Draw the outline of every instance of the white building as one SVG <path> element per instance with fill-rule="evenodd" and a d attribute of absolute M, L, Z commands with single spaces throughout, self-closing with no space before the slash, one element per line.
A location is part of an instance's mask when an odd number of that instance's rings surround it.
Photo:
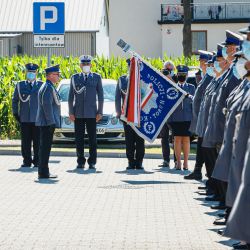
<path fill-rule="evenodd" d="M 162 57 L 165 53 L 169 56 L 181 56 L 183 51 L 182 43 L 183 37 L 182 31 L 183 27 L 183 10 L 180 0 L 145 0 L 110 0 L 109 21 L 110 19 L 110 54 L 116 56 L 124 54 L 120 48 L 116 45 L 117 41 L 121 38 L 133 46 L 138 53 L 147 57 Z M 250 4 L 249 0 L 238 0 L 236 4 L 233 0 L 226 1 L 204 0 L 194 0 L 192 8 L 192 48 L 193 52 L 199 49 L 203 49 L 211 51 L 216 50 L 216 44 L 225 40 L 225 30 L 227 29 L 236 32 L 241 28 L 249 25 L 250 13 Z"/>
<path fill-rule="evenodd" d="M 65 48 L 55 48 L 51 49 L 51 53 L 56 55 L 69 56 L 69 55 L 78 56 L 82 54 L 99 55 L 109 56 L 109 25 L 107 11 L 107 4 L 106 0 L 53 0 L 52 2 L 65 2 Z M 47 53 L 47 49 L 43 48 L 33 48 L 33 2 L 51 2 L 48 0 L 1 0 L 0 15 L 0 56 L 11 56 L 15 54 L 44 55 Z"/>

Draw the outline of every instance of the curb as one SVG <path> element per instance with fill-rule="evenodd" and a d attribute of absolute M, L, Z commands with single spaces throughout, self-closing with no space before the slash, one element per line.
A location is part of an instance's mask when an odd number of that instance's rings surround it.
<path fill-rule="evenodd" d="M 100 152 L 99 154 L 98 152 L 98 157 L 103 158 L 126 158 L 126 154 L 124 153 L 106 153 Z M 51 151 L 51 156 L 71 157 L 76 157 L 76 153 L 74 152 L 68 152 L 60 151 L 54 152 L 56 151 Z M 0 155 L 6 155 L 21 156 L 21 151 L 19 150 L 4 150 L 0 149 Z M 146 159 L 162 159 L 162 155 L 160 154 L 148 154 L 146 153 L 144 157 Z M 196 156 L 197 155 L 190 155 L 189 158 L 189 160 L 195 160 Z M 171 153 L 170 158 L 173 159 L 173 154 L 172 155 Z M 88 153 L 86 153 L 86 157 L 88 157 Z"/>

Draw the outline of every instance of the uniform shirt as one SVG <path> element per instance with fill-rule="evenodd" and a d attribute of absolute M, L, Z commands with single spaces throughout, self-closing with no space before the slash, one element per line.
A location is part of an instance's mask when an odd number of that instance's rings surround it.
<path fill-rule="evenodd" d="M 122 106 L 124 102 L 127 91 L 128 79 L 127 75 L 122 75 L 118 80 L 116 88 L 115 103 L 116 112 L 119 116 L 120 115 L 122 110 Z"/>
<path fill-rule="evenodd" d="M 168 120 L 168 122 L 176 122 L 191 121 L 192 119 L 192 99 L 191 97 L 187 97 L 183 99 L 183 100 L 177 107 Z M 192 96 L 194 95 L 195 91 L 195 86 L 186 82 L 183 84 L 178 83 L 178 84 L 181 88 Z"/>
<path fill-rule="evenodd" d="M 33 81 L 32 83 L 28 81 L 21 81 L 16 84 L 12 99 L 12 111 L 14 115 L 18 115 L 20 117 L 20 121 L 22 122 L 29 123 L 34 123 L 36 120 L 37 111 L 38 107 L 38 94 L 39 90 L 43 83 L 44 82 L 38 81 Z"/>
<path fill-rule="evenodd" d="M 85 78 L 85 74 L 81 73 L 76 74 L 71 77 L 69 96 L 68 100 L 69 112 L 70 115 L 75 115 L 76 118 L 96 118 L 96 114 L 103 114 L 103 104 L 104 100 L 102 82 L 101 76 L 98 74 L 92 72 L 88 74 L 87 81 Z M 98 100 L 98 108 L 96 103 Z"/>
<path fill-rule="evenodd" d="M 54 86 L 49 80 L 46 80 L 46 81 L 42 86 L 39 91 L 38 98 L 38 110 L 36 120 L 36 126 L 54 126 L 58 128 L 59 128 L 61 124 L 60 121 L 60 100 L 59 95 Z"/>

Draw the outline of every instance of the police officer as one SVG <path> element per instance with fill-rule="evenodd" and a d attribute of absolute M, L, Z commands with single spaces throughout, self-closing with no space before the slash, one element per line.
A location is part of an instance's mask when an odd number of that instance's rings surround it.
<path fill-rule="evenodd" d="M 96 128 L 96 123 L 102 118 L 103 110 L 103 104 L 104 100 L 103 93 L 102 80 L 100 75 L 96 73 L 91 72 L 91 65 L 92 57 L 87 55 L 83 55 L 79 58 L 82 71 L 83 72 L 74 74 L 71 78 L 68 103 L 69 107 L 69 116 L 72 121 L 74 121 L 75 129 L 75 136 L 77 156 L 77 169 L 83 169 L 85 165 L 86 160 L 84 156 L 84 146 L 85 126 L 88 134 L 89 142 L 89 156 L 88 161 L 89 169 L 95 169 L 95 167 L 97 156 Z M 97 108 L 96 101 L 98 99 L 98 106 Z"/>
<path fill-rule="evenodd" d="M 188 159 L 190 148 L 190 133 L 189 131 L 192 118 L 192 97 L 195 92 L 195 86 L 186 82 L 189 67 L 182 65 L 177 66 L 177 70 L 178 86 L 188 93 L 191 96 L 187 96 L 171 115 L 168 121 L 172 129 L 174 138 L 174 148 L 175 154 L 177 161 L 176 169 L 181 171 L 181 151 L 183 147 L 184 159 L 183 170 L 188 170 Z"/>
<path fill-rule="evenodd" d="M 25 65 L 26 69 L 26 81 L 21 81 L 16 84 L 12 100 L 12 108 L 13 114 L 16 119 L 20 124 L 21 130 L 21 150 L 23 159 L 23 163 L 20 167 L 31 167 L 32 162 L 34 167 L 38 167 L 38 163 L 39 139 L 39 129 L 35 125 L 36 118 L 38 106 L 38 92 L 43 82 L 36 80 L 38 65 L 33 63 L 29 63 Z M 32 142 L 33 144 L 33 150 L 34 156 L 32 160 L 31 147 Z"/>
<path fill-rule="evenodd" d="M 126 150 L 126 154 L 128 161 L 128 165 L 126 169 L 128 170 L 133 169 L 143 169 L 143 168 L 142 164 L 145 152 L 145 144 L 144 139 L 137 135 L 137 133 L 133 130 L 131 126 L 125 122 L 123 122 L 125 134 Z M 118 80 L 118 81 L 116 89 L 115 106 L 118 119 L 119 118 L 120 118 L 122 111 L 122 106 L 124 102 L 127 93 L 128 77 L 127 75 L 122 75 Z M 130 61 L 128 58 L 127 62 L 129 67 Z"/>
<path fill-rule="evenodd" d="M 194 95 L 193 100 L 193 104 L 192 115 L 193 113 L 192 121 L 190 127 L 190 131 L 195 134 L 196 130 L 197 121 L 201 103 L 202 99 L 203 96 L 206 88 L 211 81 L 213 77 L 208 74 L 206 70 L 207 68 L 208 63 L 212 58 L 212 53 L 202 50 L 198 50 L 199 56 L 200 67 L 204 76 L 197 85 L 197 88 Z M 196 160 L 195 167 L 193 172 L 186 176 L 184 176 L 184 179 L 190 179 L 201 180 L 202 178 L 202 173 L 201 171 L 204 161 L 203 155 L 201 147 L 202 143 L 202 138 L 198 136 L 196 155 Z"/>
<path fill-rule="evenodd" d="M 167 123 L 165 123 L 158 137 L 159 138 L 161 138 L 161 142 L 162 150 L 163 160 L 162 164 L 159 165 L 159 167 L 169 167 L 170 161 L 170 154 L 169 135 L 169 128 Z M 175 68 L 175 67 L 172 61 L 165 61 L 164 64 L 162 71 L 162 72 L 167 78 L 176 83 L 178 82 L 177 77 L 174 72 Z M 176 159 L 173 160 L 176 162 Z M 175 154 L 174 157 L 175 159 Z"/>
<path fill-rule="evenodd" d="M 59 81 L 60 72 L 59 65 L 55 65 L 45 69 L 46 77 L 46 82 L 42 86 L 39 91 L 38 98 L 38 110 L 36 120 L 36 126 L 38 126 L 40 130 L 40 139 L 39 158 L 38 177 L 39 179 L 48 178 L 57 178 L 57 176 L 50 174 L 48 165 L 49 159 L 53 138 L 54 130 L 60 127 L 60 100 L 59 95 L 54 85 Z"/>

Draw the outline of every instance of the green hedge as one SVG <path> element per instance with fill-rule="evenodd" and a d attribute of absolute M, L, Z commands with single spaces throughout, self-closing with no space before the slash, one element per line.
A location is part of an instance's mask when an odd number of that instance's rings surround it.
<path fill-rule="evenodd" d="M 12 96 L 14 89 L 15 82 L 16 82 L 25 78 L 25 64 L 29 62 L 37 63 L 40 66 L 38 74 L 39 79 L 45 80 L 44 69 L 47 64 L 47 57 L 43 56 L 39 57 L 19 56 L 14 56 L 10 58 L 6 57 L 0 59 L 0 139 L 9 138 L 19 138 L 19 127 L 12 115 L 12 108 L 11 106 Z M 92 71 L 100 74 L 104 78 L 118 79 L 123 74 L 127 72 L 126 58 L 116 57 L 112 57 L 108 59 L 103 57 L 95 57 L 92 66 Z M 53 56 L 51 60 L 51 64 L 60 64 L 60 68 L 62 73 L 62 78 L 70 78 L 71 75 L 80 71 L 78 58 L 74 57 L 57 57 Z M 183 64 L 190 66 L 197 66 L 199 61 L 194 57 L 190 58 L 180 57 L 171 60 L 176 64 L 174 65 Z M 165 55 L 163 60 L 159 58 L 144 58 L 148 61 L 157 69 L 161 69 L 162 67 L 163 61 L 170 59 Z"/>

